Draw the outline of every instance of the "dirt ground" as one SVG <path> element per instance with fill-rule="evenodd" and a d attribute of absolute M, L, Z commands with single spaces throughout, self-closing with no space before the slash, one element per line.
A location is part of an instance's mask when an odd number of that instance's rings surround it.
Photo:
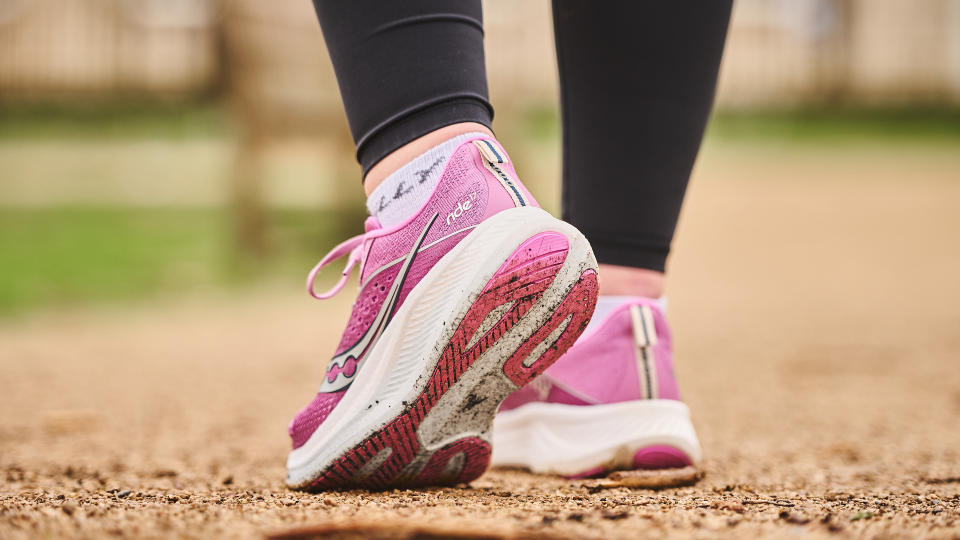
<path fill-rule="evenodd" d="M 0 537 L 122 536 L 253 537 L 331 533 L 333 538 L 474 537 L 574 538 L 661 537 L 911 537 L 960 538 L 960 153 L 781 153 L 773 148 L 760 155 L 706 153 L 698 168 L 673 257 L 669 299 L 677 346 L 678 374 L 704 446 L 706 476 L 697 486 L 656 491 L 605 488 L 597 481 L 534 476 L 520 471 L 492 471 L 469 486 L 421 491 L 308 494 L 288 491 L 283 484 L 287 421 L 315 390 L 346 315 L 349 293 L 327 303 L 309 301 L 298 282 L 230 297 L 218 292 L 192 299 L 160 299 L 134 307 L 42 313 L 0 324 Z M 346 523 L 361 530 L 337 530 Z"/>

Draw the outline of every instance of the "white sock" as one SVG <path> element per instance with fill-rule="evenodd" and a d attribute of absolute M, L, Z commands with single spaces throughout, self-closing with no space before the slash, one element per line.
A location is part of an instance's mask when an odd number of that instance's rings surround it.
<path fill-rule="evenodd" d="M 388 176 L 369 196 L 366 203 L 368 211 L 385 228 L 402 222 L 418 211 L 430 196 L 438 182 L 450 156 L 459 145 L 470 139 L 489 136 L 480 132 L 472 132 L 451 138 L 415 158 Z"/>
<path fill-rule="evenodd" d="M 639 296 L 600 295 L 599 295 L 594 313 L 587 327 L 584 331 L 584 335 L 593 328 L 602 323 L 613 310 L 628 302 L 636 300 Z M 663 313 L 666 313 L 667 301 L 665 296 L 660 297 L 652 300 L 656 303 Z"/>

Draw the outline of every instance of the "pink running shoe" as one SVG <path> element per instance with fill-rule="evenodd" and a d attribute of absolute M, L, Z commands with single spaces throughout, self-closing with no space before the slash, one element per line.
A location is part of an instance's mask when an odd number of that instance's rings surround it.
<path fill-rule="evenodd" d="M 638 299 L 613 310 L 604 321 L 599 321 L 543 375 L 505 400 L 494 422 L 494 465 L 528 467 L 531 471 L 578 477 L 596 476 L 612 470 L 684 467 L 701 461 L 701 449 L 690 418 L 688 406 L 681 402 L 672 364 L 671 336 L 664 316 L 655 301 Z"/>
<path fill-rule="evenodd" d="M 335 247 L 308 276 L 308 290 L 319 299 L 328 298 L 341 289 L 353 264 L 360 262 L 360 290 L 350 318 L 316 398 L 294 418 L 288 429 L 294 446 L 287 462 L 287 486 L 303 489 L 410 487 L 468 482 L 480 476 L 490 464 L 490 425 L 502 399 L 540 374 L 574 343 L 589 321 L 597 296 L 596 262 L 586 239 L 574 228 L 541 210 L 519 181 L 505 153 L 495 141 L 482 138 L 464 143 L 453 152 L 434 192 L 417 214 L 398 226 L 383 230 L 374 218 L 367 218 L 366 233 Z M 319 268 L 349 253 L 343 279 L 329 293 L 313 294 L 313 280 Z"/>

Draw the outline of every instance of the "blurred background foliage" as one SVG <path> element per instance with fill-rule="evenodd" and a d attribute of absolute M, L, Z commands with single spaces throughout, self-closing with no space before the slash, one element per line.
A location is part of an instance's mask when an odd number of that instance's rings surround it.
<path fill-rule="evenodd" d="M 360 231 L 364 214 L 359 176 L 332 72 L 310 2 L 259 2 L 251 0 L 0 0 L 0 318 L 44 308 L 141 300 L 205 290 L 230 290 L 273 281 L 297 284 L 312 263 L 340 238 Z M 736 5 L 718 91 L 718 107 L 707 134 L 704 155 L 749 156 L 782 152 L 827 154 L 853 148 L 879 155 L 903 152 L 953 153 L 960 147 L 960 0 L 739 0 Z M 488 75 L 497 115 L 495 128 L 517 161 L 524 179 L 551 212 L 559 208 L 559 124 L 549 2 L 486 1 Z"/>

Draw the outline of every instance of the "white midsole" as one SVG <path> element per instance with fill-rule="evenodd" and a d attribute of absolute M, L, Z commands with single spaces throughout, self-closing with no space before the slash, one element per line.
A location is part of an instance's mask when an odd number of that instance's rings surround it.
<path fill-rule="evenodd" d="M 444 347 L 480 291 L 509 256 L 524 240 L 542 232 L 554 231 L 565 235 L 571 245 L 567 259 L 543 298 L 558 298 L 563 287 L 569 287 L 588 268 L 596 268 L 596 263 L 586 239 L 573 227 L 536 208 L 524 207 L 506 210 L 486 219 L 436 264 L 411 292 L 371 351 L 356 382 L 350 386 L 340 402 L 304 445 L 292 451 L 287 460 L 287 485 L 299 487 L 311 481 L 334 460 L 393 419 L 424 390 Z M 539 302 L 476 361 L 475 365 L 484 365 L 484 358 L 505 359 L 535 328 L 530 327 L 558 304 L 558 299 L 548 306 L 545 300 Z M 476 435 L 489 438 L 484 432 Z"/>
<path fill-rule="evenodd" d="M 634 453 L 641 448 L 657 445 L 671 446 L 683 452 L 696 464 L 702 457 L 701 448 L 691 421 L 688 407 L 680 401 L 660 399 L 628 401 L 618 403 L 583 406 L 535 402 L 507 411 L 500 412 L 494 419 L 492 465 L 526 467 L 534 472 L 573 475 L 600 467 L 610 470 L 632 467 Z"/>

